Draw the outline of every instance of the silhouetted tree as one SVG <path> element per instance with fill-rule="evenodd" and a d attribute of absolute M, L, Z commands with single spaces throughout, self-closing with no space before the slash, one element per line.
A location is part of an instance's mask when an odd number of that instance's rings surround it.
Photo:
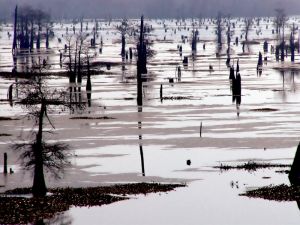
<path fill-rule="evenodd" d="M 258 65 L 258 66 L 262 66 L 263 64 L 262 54 L 263 53 L 259 52 Z"/>
<path fill-rule="evenodd" d="M 267 41 L 265 40 L 263 45 L 264 51 L 266 54 L 268 51 L 268 45 L 269 45 Z"/>
<path fill-rule="evenodd" d="M 95 55 L 95 48 L 91 48 L 88 39 L 89 35 L 84 33 L 78 34 L 65 35 L 66 43 L 65 50 L 64 63 L 68 72 L 69 78 L 70 88 L 69 86 L 70 94 L 70 101 L 77 102 L 81 103 L 81 90 L 83 77 L 87 75 L 87 83 L 86 88 L 87 94 L 88 106 L 91 106 L 91 60 Z"/>
<path fill-rule="evenodd" d="M 32 133 L 35 137 L 30 143 L 14 144 L 12 148 L 22 152 L 20 156 L 23 165 L 25 169 L 34 169 L 34 177 L 32 189 L 32 192 L 35 197 L 45 196 L 47 191 L 44 176 L 44 169 L 47 169 L 52 172 L 57 176 L 68 163 L 67 154 L 63 151 L 69 148 L 67 145 L 60 143 L 50 144 L 45 142 L 43 137 L 44 129 L 44 118 L 47 118 L 50 124 L 52 124 L 48 116 L 50 106 L 57 105 L 64 105 L 69 106 L 69 104 L 64 104 L 64 100 L 61 99 L 65 94 L 65 92 L 57 91 L 46 91 L 41 83 L 34 81 L 29 81 L 18 85 L 22 86 L 22 92 L 26 95 L 21 101 L 21 103 L 29 112 L 29 116 L 33 117 L 38 128 L 38 132 L 32 131 Z M 27 93 L 25 94 L 24 89 Z"/>
<path fill-rule="evenodd" d="M 14 54 L 16 47 L 17 49 L 17 26 L 18 20 L 17 22 L 18 16 L 18 6 L 15 7 L 14 20 L 14 31 L 13 44 L 12 49 Z"/>
<path fill-rule="evenodd" d="M 281 32 L 281 28 L 283 31 L 283 36 L 284 34 L 284 27 L 287 21 L 287 19 L 284 9 L 280 8 L 276 9 L 275 10 L 275 14 L 274 23 L 275 29 L 277 34 L 280 34 Z"/>
<path fill-rule="evenodd" d="M 218 15 L 216 21 L 216 27 L 217 25 L 216 30 L 217 38 L 217 42 L 220 48 L 222 45 L 222 29 L 223 31 L 222 22 L 222 17 L 221 13 L 218 13 Z"/>
<path fill-rule="evenodd" d="M 83 30 L 83 19 L 84 21 L 83 15 L 80 19 L 80 31 L 82 34 Z"/>
<path fill-rule="evenodd" d="M 204 23 L 205 21 L 205 18 L 200 14 L 198 17 L 198 24 L 199 30 Z"/>
<path fill-rule="evenodd" d="M 291 33 L 290 40 L 290 45 L 291 57 L 291 61 L 294 62 L 295 52 L 295 46 L 293 33 Z"/>
<path fill-rule="evenodd" d="M 227 59 L 226 63 L 228 67 L 230 66 L 231 54 L 231 49 L 230 47 L 231 39 L 233 35 L 233 31 L 231 29 L 231 19 L 229 14 L 226 19 L 227 29 Z"/>
<path fill-rule="evenodd" d="M 195 29 L 195 23 L 193 19 L 192 24 L 192 28 L 193 26 L 192 33 L 191 44 L 193 55 L 197 50 L 197 44 L 199 31 Z"/>
<path fill-rule="evenodd" d="M 281 28 L 282 30 L 282 36 L 283 37 L 279 38 L 280 43 L 279 46 L 281 53 L 281 61 L 284 61 L 285 49 L 285 27 L 287 20 L 286 14 L 285 13 L 283 9 L 276 9 L 275 12 L 276 12 L 276 16 L 274 22 L 276 28 L 276 32 L 280 34 Z"/>
<path fill-rule="evenodd" d="M 290 47 L 291 57 L 291 61 L 294 62 L 295 54 L 295 31 L 296 29 L 294 24 L 293 22 L 292 31 L 290 37 Z"/>
<path fill-rule="evenodd" d="M 65 36 L 66 44 L 66 49 L 65 62 L 66 68 L 69 74 L 69 79 L 70 83 L 76 83 L 76 81 L 81 84 L 82 78 L 82 69 L 86 61 L 82 56 L 84 52 L 88 52 L 89 50 L 89 45 L 87 41 L 87 37 L 90 35 L 84 33 L 80 33 L 80 34 L 73 35 L 75 34 L 67 35 Z"/>
<path fill-rule="evenodd" d="M 245 29 L 244 27 L 245 35 L 245 42 L 248 42 L 248 38 L 249 32 L 253 23 L 253 19 L 251 18 L 246 18 L 244 19 Z"/>
<path fill-rule="evenodd" d="M 121 50 L 121 56 L 124 57 L 125 57 L 126 51 L 126 36 L 131 34 L 132 30 L 131 26 L 129 24 L 127 19 L 125 17 L 122 21 L 120 26 L 117 26 L 117 30 L 121 33 L 121 45 L 122 43 Z"/>
<path fill-rule="evenodd" d="M 46 69 L 46 65 L 44 64 L 38 67 L 35 72 L 31 74 L 33 79 L 23 81 L 18 83 L 19 89 L 19 97 L 20 99 L 19 104 L 28 112 L 27 116 L 35 121 L 35 126 L 37 127 L 37 131 L 33 129 L 31 132 L 33 139 L 29 142 L 11 145 L 13 149 L 21 152 L 20 157 L 23 167 L 29 170 L 33 169 L 34 176 L 33 180 L 32 193 L 34 197 L 42 197 L 46 195 L 47 190 L 44 175 L 44 169 L 53 173 L 58 178 L 65 166 L 69 165 L 68 156 L 65 150 L 68 150 L 68 145 L 61 143 L 56 143 L 52 144 L 46 142 L 43 134 L 44 134 L 45 119 L 47 119 L 52 128 L 56 129 L 48 116 L 58 108 L 62 110 L 73 107 L 68 100 L 68 91 L 56 89 L 51 89 L 43 79 L 41 75 L 42 69 Z M 84 105 L 79 106 L 84 108 Z"/>
<path fill-rule="evenodd" d="M 234 67 L 235 66 L 231 66 L 230 69 L 229 79 L 233 81 L 234 79 L 235 81 L 235 76 L 234 72 L 235 74 Z"/>
<path fill-rule="evenodd" d="M 140 31 L 139 42 L 137 46 L 138 53 L 137 64 L 137 102 L 138 106 L 142 106 L 143 104 L 143 95 L 142 78 L 142 74 L 146 74 L 147 72 L 147 44 L 145 40 L 145 33 L 144 18 L 142 15 L 141 20 Z"/>
<path fill-rule="evenodd" d="M 50 32 L 52 28 L 50 21 L 50 15 L 43 11 L 38 9 L 34 9 L 28 6 L 24 6 L 20 8 L 16 6 L 15 10 L 14 21 L 14 35 L 13 46 L 12 48 L 14 53 L 16 48 L 27 49 L 33 49 L 34 44 L 34 40 L 36 40 L 36 48 L 39 50 L 42 36 L 46 36 L 46 47 L 49 47 L 49 35 L 54 32 Z M 46 35 L 42 35 L 43 29 L 45 26 L 44 34 Z"/>

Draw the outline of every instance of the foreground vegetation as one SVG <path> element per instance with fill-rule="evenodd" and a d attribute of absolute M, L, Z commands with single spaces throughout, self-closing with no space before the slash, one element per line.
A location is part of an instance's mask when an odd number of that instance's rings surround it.
<path fill-rule="evenodd" d="M 230 170 L 234 169 L 250 171 L 255 171 L 259 169 L 263 169 L 278 168 L 287 168 L 291 167 L 291 165 L 283 164 L 279 164 L 263 163 L 251 161 L 248 161 L 248 162 L 241 165 L 234 165 L 236 166 L 222 164 L 219 166 L 217 166 L 213 167 L 222 170 Z"/>
<path fill-rule="evenodd" d="M 260 198 L 268 200 L 281 201 L 300 201 L 300 186 L 289 186 L 285 184 L 281 184 L 281 185 L 274 186 L 272 185 L 253 190 L 250 190 L 243 194 L 241 194 L 241 196 L 245 196 L 253 198 Z"/>
<path fill-rule="evenodd" d="M 185 186 L 178 184 L 169 184 L 147 183 L 138 183 L 134 184 L 129 184 L 109 186 L 81 188 L 65 188 L 49 189 L 49 193 L 44 197 L 36 197 L 34 198 L 26 196 L 32 192 L 31 188 L 20 188 L 5 192 L 0 198 L 0 202 L 1 206 L 0 211 L 0 224 L 25 224 L 38 221 L 44 219 L 49 219 L 55 216 L 55 214 L 66 211 L 72 206 L 83 207 L 99 206 L 113 203 L 119 201 L 129 199 L 128 195 L 146 194 L 151 193 L 172 191 L 176 188 Z"/>

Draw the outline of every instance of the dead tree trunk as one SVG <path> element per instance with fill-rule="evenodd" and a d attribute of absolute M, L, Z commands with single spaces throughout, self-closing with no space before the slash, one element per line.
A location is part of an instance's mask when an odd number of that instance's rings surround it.
<path fill-rule="evenodd" d="M 50 48 L 49 47 L 49 29 L 47 26 L 46 33 L 46 49 Z"/>
<path fill-rule="evenodd" d="M 32 20 L 31 22 L 31 27 L 30 42 L 30 49 L 31 51 L 34 47 L 34 25 Z"/>
<path fill-rule="evenodd" d="M 13 52 L 14 52 L 17 46 L 17 27 L 18 11 L 18 6 L 15 7 L 15 12 L 14 27 L 14 33 L 13 44 L 12 48 Z"/>
<path fill-rule="evenodd" d="M 5 151 L 4 156 L 4 168 L 3 173 L 6 174 L 8 173 L 7 166 L 7 154 Z"/>
<path fill-rule="evenodd" d="M 122 43 L 121 56 L 124 57 L 125 57 L 125 49 L 126 43 L 125 38 L 125 34 L 122 34 Z"/>
<path fill-rule="evenodd" d="M 280 46 L 281 54 L 281 61 L 284 61 L 285 51 L 285 43 L 283 40 Z"/>
<path fill-rule="evenodd" d="M 140 151 L 141 163 L 142 172 L 142 176 L 145 176 L 145 169 L 144 156 L 143 152 L 142 139 L 142 132 L 141 134 L 142 130 L 141 132 L 142 128 L 142 123 L 140 120 L 138 123 L 138 127 L 140 131 L 139 139 L 140 143 L 139 147 Z"/>
<path fill-rule="evenodd" d="M 294 62 L 295 54 L 295 50 L 294 35 L 292 31 L 290 39 L 290 45 L 291 57 L 291 61 Z"/>
<path fill-rule="evenodd" d="M 77 79 L 77 83 L 80 84 L 82 83 L 82 79 L 81 68 L 81 50 L 79 50 L 78 57 L 78 68 Z"/>
<path fill-rule="evenodd" d="M 217 32 L 216 30 L 217 34 L 217 40 L 219 48 L 221 48 L 222 44 L 222 19 L 220 13 L 217 18 Z"/>
<path fill-rule="evenodd" d="M 68 70 L 69 74 L 69 81 L 72 85 L 73 84 L 76 82 L 76 75 L 75 71 L 77 70 L 73 70 L 72 65 L 72 58 L 71 53 L 72 55 L 71 48 L 71 43 L 68 43 L 68 49 L 69 53 L 68 51 L 69 63 L 68 67 L 69 71 Z"/>
<path fill-rule="evenodd" d="M 90 73 L 90 68 L 89 55 L 87 58 L 87 77 L 86 90 L 88 102 L 88 107 L 91 107 L 91 95 L 92 87 Z"/>
<path fill-rule="evenodd" d="M 145 50 L 144 45 L 144 19 L 142 15 L 141 20 L 140 31 L 140 35 L 138 47 L 138 51 L 137 70 L 137 102 L 138 106 L 142 106 L 143 104 L 143 100 L 142 95 L 143 91 L 142 84 L 142 74 L 144 65 L 144 59 L 145 55 L 144 50 Z"/>
<path fill-rule="evenodd" d="M 41 39 L 40 34 L 40 30 L 39 32 L 40 28 L 38 31 L 37 39 L 36 46 L 37 49 L 40 49 L 40 37 Z"/>
<path fill-rule="evenodd" d="M 30 45 L 29 37 L 28 22 L 28 18 L 26 18 L 25 21 L 25 43 L 24 47 L 27 49 L 29 49 Z"/>
<path fill-rule="evenodd" d="M 284 27 L 284 23 L 282 26 L 283 33 L 282 37 L 281 50 L 281 61 L 284 61 L 285 51 L 285 37 L 284 30 L 285 32 Z"/>

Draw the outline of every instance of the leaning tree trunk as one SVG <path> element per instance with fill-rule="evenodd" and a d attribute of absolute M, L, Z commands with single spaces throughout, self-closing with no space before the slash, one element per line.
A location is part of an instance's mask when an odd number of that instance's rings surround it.
<path fill-rule="evenodd" d="M 32 193 L 34 197 L 42 197 L 46 195 L 47 190 L 45 182 L 43 166 L 43 145 L 42 141 L 43 135 L 43 119 L 46 112 L 46 103 L 42 100 L 40 113 L 39 116 L 39 127 L 38 132 L 36 138 L 36 142 L 33 149 L 34 153 L 35 160 L 34 173 L 34 178 L 33 182 Z"/>

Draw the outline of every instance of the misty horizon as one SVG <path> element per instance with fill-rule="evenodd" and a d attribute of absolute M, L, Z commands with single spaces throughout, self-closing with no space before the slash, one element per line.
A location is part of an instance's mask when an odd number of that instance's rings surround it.
<path fill-rule="evenodd" d="M 300 14 L 300 5 L 299 1 L 295 0 L 279 1 L 281 0 L 266 0 L 262 2 L 259 0 L 199 0 L 166 0 L 162 1 L 158 0 L 111 0 L 109 3 L 104 0 L 86 0 L 84 3 L 80 0 L 70 0 L 66 1 L 60 0 L 53 0 L 46 2 L 43 0 L 0 0 L 0 18 L 11 19 L 15 5 L 27 5 L 44 10 L 50 13 L 52 17 L 57 19 L 66 18 L 70 19 L 82 17 L 87 18 L 120 18 L 124 17 L 131 18 L 138 18 L 142 14 L 149 18 L 170 18 L 207 17 L 216 17 L 219 11 L 225 15 L 240 16 L 273 16 L 275 8 L 283 8 L 287 14 L 292 15 Z"/>

